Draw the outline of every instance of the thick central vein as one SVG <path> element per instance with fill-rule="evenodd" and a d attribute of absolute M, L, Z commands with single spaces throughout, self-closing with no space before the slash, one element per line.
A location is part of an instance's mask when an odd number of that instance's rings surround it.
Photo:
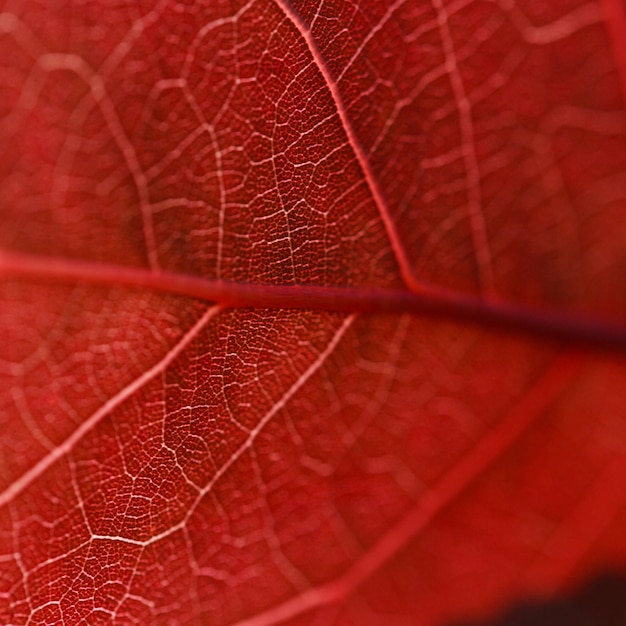
<path fill-rule="evenodd" d="M 278 285 L 251 283 L 240 283 L 207 279 L 166 271 L 158 271 L 78 260 L 43 257 L 0 250 L 0 280 L 14 279 L 44 282 L 83 282 L 100 285 L 148 289 L 215 302 L 227 308 L 277 308 L 321 310 L 343 312 L 406 314 L 439 319 L 463 321 L 486 327 L 528 334 L 545 339 L 583 345 L 599 349 L 626 353 L 626 324 L 619 324 L 598 318 L 548 309 L 531 308 L 513 304 L 483 300 L 478 297 L 435 288 L 417 293 L 401 290 L 360 287 L 341 287 L 306 285 Z"/>

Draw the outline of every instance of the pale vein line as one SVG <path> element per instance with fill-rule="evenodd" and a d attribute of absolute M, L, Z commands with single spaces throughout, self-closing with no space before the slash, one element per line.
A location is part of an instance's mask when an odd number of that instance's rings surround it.
<path fill-rule="evenodd" d="M 4 506 L 10 502 L 63 456 L 69 453 L 75 445 L 107 415 L 156 376 L 162 373 L 198 335 L 208 322 L 214 316 L 222 309 L 218 306 L 211 306 L 171 350 L 155 365 L 128 385 L 105 403 L 79 426 L 68 438 L 38 462 L 0 494 L 0 507 Z"/>
<path fill-rule="evenodd" d="M 214 475 L 201 491 L 184 518 L 174 526 L 146 540 L 137 540 L 121 536 L 95 535 L 91 539 L 120 541 L 121 542 L 144 547 L 159 541 L 184 528 L 203 498 L 208 495 L 223 476 L 242 456 L 254 443 L 257 438 L 274 416 L 287 405 L 290 400 L 302 387 L 322 366 L 340 343 L 344 335 L 354 322 L 357 316 L 353 314 L 345 318 L 327 345 L 315 360 L 268 411 L 264 415 L 237 449 Z"/>
<path fill-rule="evenodd" d="M 548 45 L 566 39 L 582 29 L 598 22 L 603 18 L 596 4 L 583 5 L 548 23 L 539 26 L 534 24 L 520 9 L 516 0 L 499 0 L 499 5 L 502 11 L 506 13 L 511 22 L 526 42 L 535 45 Z"/>
<path fill-rule="evenodd" d="M 390 213 L 381 190 L 364 151 L 350 121 L 348 113 L 343 101 L 336 82 L 328 69 L 309 28 L 289 6 L 286 0 L 274 0 L 276 4 L 301 35 L 308 47 L 309 51 L 329 90 L 346 136 L 362 171 L 367 185 L 381 218 L 405 283 L 410 290 L 417 292 L 423 291 L 425 287 L 414 276 L 412 272 L 410 262 L 402 244 L 396 225 Z"/>
<path fill-rule="evenodd" d="M 316 608 L 340 602 L 351 594 L 431 523 L 434 517 L 440 513 L 501 458 L 538 419 L 563 392 L 581 367 L 582 359 L 565 354 L 556 360 L 508 415 L 445 475 L 443 479 L 424 495 L 418 503 L 337 579 L 309 590 L 255 616 L 236 622 L 232 626 L 270 626 L 296 617 Z"/>
<path fill-rule="evenodd" d="M 474 147 L 474 131 L 471 113 L 471 106 L 466 94 L 458 66 L 447 13 L 442 0 L 433 0 L 433 5 L 437 12 L 438 21 L 442 44 L 446 60 L 445 66 L 449 76 L 459 112 L 459 121 L 461 133 L 461 146 L 466 173 L 468 200 L 468 210 L 471 226 L 474 251 L 478 268 L 479 280 L 483 296 L 494 297 L 494 282 L 492 260 L 487 237 L 485 221 L 481 206 L 480 177 L 477 159 Z"/>
<path fill-rule="evenodd" d="M 247 449 L 251 447 L 258 436 L 273 417 L 288 404 L 291 399 L 300 389 L 322 366 L 338 346 L 346 332 L 352 325 L 356 318 L 356 314 L 351 314 L 345 318 L 325 348 L 307 369 L 291 386 L 264 416 L 259 421 L 256 427 L 251 430 L 249 435 L 237 450 L 215 475 L 202 492 L 201 497 L 209 493 L 217 482 L 232 464 L 236 462 Z"/>
<path fill-rule="evenodd" d="M 147 180 L 140 164 L 139 157 L 122 124 L 115 106 L 108 93 L 105 81 L 83 58 L 77 55 L 68 53 L 49 53 L 42 56 L 38 61 L 38 65 L 49 73 L 63 69 L 74 72 L 76 76 L 80 78 L 89 89 L 92 97 L 103 116 L 111 133 L 112 137 L 121 153 L 133 179 L 139 200 L 143 223 L 143 233 L 149 265 L 154 270 L 159 269 L 158 255 L 152 215 L 150 209 L 150 200 Z"/>
<path fill-rule="evenodd" d="M 622 0 L 599 0 L 604 14 L 605 27 L 606 27 L 616 60 L 617 70 L 621 83 L 623 103 L 626 104 L 626 8 Z"/>
<path fill-rule="evenodd" d="M 385 13 L 378 23 L 372 27 L 370 29 L 368 33 L 344 67 L 337 79 L 337 82 L 341 82 L 346 73 L 369 44 L 381 31 L 394 14 L 406 4 L 407 0 L 396 0 L 392 5 L 388 7 Z"/>

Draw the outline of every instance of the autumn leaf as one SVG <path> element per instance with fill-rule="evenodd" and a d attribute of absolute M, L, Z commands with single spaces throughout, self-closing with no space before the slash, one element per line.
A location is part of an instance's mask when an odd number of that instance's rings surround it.
<path fill-rule="evenodd" d="M 0 621 L 4 624 L 247 624 L 380 624 L 438 626 L 457 620 L 494 619 L 523 598 L 556 599 L 605 572 L 623 571 L 626 563 L 626 393 L 626 217 L 626 15 L 620 0 L 559 1 L 373 0 L 133 1 L 24 0 L 3 3 L 0 12 L 0 329 Z"/>

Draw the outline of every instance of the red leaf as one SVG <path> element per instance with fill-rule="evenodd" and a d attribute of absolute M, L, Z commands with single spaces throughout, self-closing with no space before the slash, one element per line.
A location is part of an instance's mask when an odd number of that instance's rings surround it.
<path fill-rule="evenodd" d="M 483 619 L 522 597 L 560 594 L 592 576 L 626 564 L 625 290 L 626 20 L 620 0 L 367 2 L 285 0 L 117 2 L 8 2 L 0 14 L 1 216 L 0 393 L 0 619 L 6 624 L 443 624 L 452 619 Z"/>

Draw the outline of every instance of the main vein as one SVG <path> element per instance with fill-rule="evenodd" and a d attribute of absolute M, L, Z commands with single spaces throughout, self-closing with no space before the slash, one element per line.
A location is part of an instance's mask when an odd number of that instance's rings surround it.
<path fill-rule="evenodd" d="M 626 325 L 595 317 L 544 308 L 534 308 L 513 304 L 484 300 L 474 296 L 435 288 L 417 293 L 403 290 L 361 287 L 343 287 L 308 285 L 284 285 L 232 282 L 208 279 L 172 272 L 61 258 L 45 257 L 0 250 L 0 279 L 14 279 L 43 282 L 85 282 L 93 284 L 148 289 L 215 302 L 226 308 L 273 308 L 306 309 L 377 314 L 408 314 L 445 320 L 463 321 L 490 328 L 528 334 L 545 339 L 589 346 L 598 349 L 626 353 Z"/>

